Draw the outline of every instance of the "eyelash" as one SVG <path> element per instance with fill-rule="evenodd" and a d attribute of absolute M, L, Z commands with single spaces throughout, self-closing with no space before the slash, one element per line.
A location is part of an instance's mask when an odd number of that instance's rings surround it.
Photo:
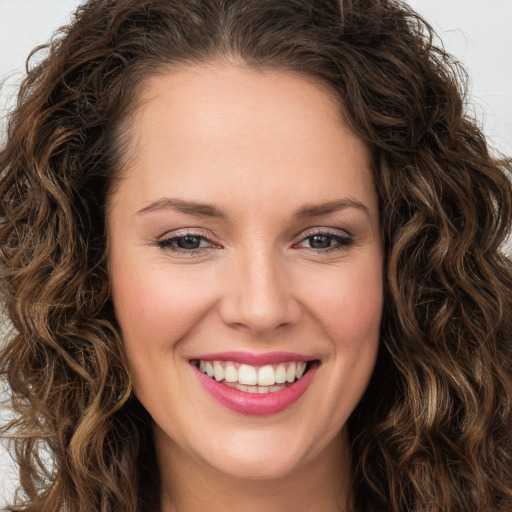
<path fill-rule="evenodd" d="M 198 233 L 190 231 L 186 232 L 178 233 L 172 236 L 158 240 L 155 245 L 161 249 L 170 251 L 178 255 L 193 256 L 212 248 L 219 248 L 221 246 L 213 242 L 207 237 Z M 318 230 L 307 234 L 297 243 L 292 246 L 295 249 L 300 249 L 300 244 L 308 240 L 312 240 L 315 236 L 320 236 L 328 238 L 334 241 L 332 245 L 321 249 L 309 248 L 305 248 L 308 252 L 316 254 L 323 254 L 334 251 L 344 250 L 353 245 L 354 241 L 353 237 L 348 234 L 335 233 L 331 231 L 318 229 Z M 207 242 L 212 246 L 208 247 L 200 247 L 188 249 L 181 248 L 173 245 L 188 237 L 199 240 L 199 243 Z"/>
<path fill-rule="evenodd" d="M 214 246 L 220 247 L 205 236 L 192 231 L 184 231 L 159 240 L 155 244 L 161 249 L 170 251 L 177 255 L 192 256 L 214 247 L 200 247 L 193 249 L 187 249 L 181 248 L 172 244 L 176 244 L 180 241 L 188 237 L 198 239 L 200 243 L 205 241 Z"/>
<path fill-rule="evenodd" d="M 294 248 L 298 248 L 299 244 L 307 240 L 311 241 L 314 237 L 319 236 L 329 238 L 334 240 L 333 245 L 323 249 L 307 248 L 308 252 L 312 252 L 316 254 L 324 254 L 328 252 L 343 250 L 353 245 L 354 241 L 353 237 L 346 233 L 342 234 L 338 232 L 334 233 L 333 231 L 317 229 L 319 230 L 309 233 L 301 239 L 299 243 L 293 245 Z"/>

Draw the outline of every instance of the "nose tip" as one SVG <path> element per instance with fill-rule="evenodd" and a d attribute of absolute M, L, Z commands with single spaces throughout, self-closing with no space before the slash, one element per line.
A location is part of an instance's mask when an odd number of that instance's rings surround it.
<path fill-rule="evenodd" d="M 293 293 L 293 288 L 285 270 L 277 268 L 275 264 L 266 261 L 256 269 L 254 265 L 244 265 L 232 277 L 221 306 L 221 316 L 225 324 L 231 327 L 250 331 L 254 334 L 264 334 L 279 328 L 297 323 L 301 313 L 300 305 Z"/>
<path fill-rule="evenodd" d="M 238 299 L 229 312 L 224 311 L 224 318 L 226 323 L 233 327 L 244 329 L 256 333 L 263 334 L 287 325 L 293 324 L 296 316 L 294 309 L 296 309 L 291 302 L 282 300 L 278 301 L 266 295 L 262 295 L 254 301 L 254 290 L 252 293 L 253 300 L 248 301 L 243 298 Z"/>

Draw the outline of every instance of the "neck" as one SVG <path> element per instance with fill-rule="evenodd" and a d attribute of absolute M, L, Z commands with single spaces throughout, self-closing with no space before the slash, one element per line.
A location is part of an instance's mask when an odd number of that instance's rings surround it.
<path fill-rule="evenodd" d="M 269 479 L 246 479 L 223 473 L 199 460 L 193 458 L 160 431 L 155 430 L 155 441 L 158 455 L 162 486 L 161 493 L 162 512 L 233 512 L 241 510 L 245 512 L 290 512 L 309 512 L 313 510 L 322 510 L 322 512 L 345 512 L 349 501 L 350 479 L 350 454 L 347 436 L 344 430 L 318 456 L 297 468 L 285 476 Z"/>

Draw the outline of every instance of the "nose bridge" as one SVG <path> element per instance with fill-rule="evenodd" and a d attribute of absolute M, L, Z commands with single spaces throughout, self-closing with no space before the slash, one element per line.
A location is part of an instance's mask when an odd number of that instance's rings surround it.
<path fill-rule="evenodd" d="M 283 261 L 272 247 L 266 246 L 255 249 L 248 248 L 239 252 L 232 262 L 232 268 L 230 273 L 232 281 L 224 298 L 223 313 L 224 321 L 232 326 L 243 327 L 255 333 L 261 333 L 270 331 L 280 326 L 296 322 L 300 308 L 294 296 L 289 276 Z"/>

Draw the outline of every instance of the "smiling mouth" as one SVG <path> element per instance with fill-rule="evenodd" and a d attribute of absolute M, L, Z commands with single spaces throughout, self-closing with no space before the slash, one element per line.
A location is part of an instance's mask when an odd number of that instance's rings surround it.
<path fill-rule="evenodd" d="M 261 366 L 255 366 L 231 361 L 215 360 L 202 360 L 196 359 L 190 361 L 199 371 L 213 380 L 234 389 L 253 394 L 260 394 L 275 393 L 283 390 L 303 378 L 306 373 L 321 363 L 317 360 L 307 361 L 292 361 L 275 364 L 269 364 Z"/>

